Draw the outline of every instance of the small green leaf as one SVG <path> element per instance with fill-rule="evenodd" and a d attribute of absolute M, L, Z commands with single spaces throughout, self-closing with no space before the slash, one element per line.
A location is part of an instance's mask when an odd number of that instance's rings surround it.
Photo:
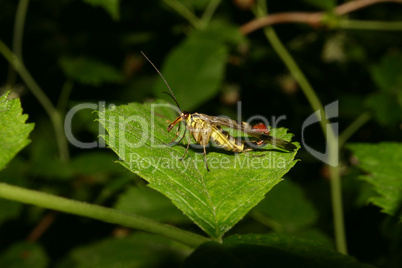
<path fill-rule="evenodd" d="M 181 1 L 183 5 L 192 10 L 202 10 L 206 8 L 207 6 L 211 1 L 209 0 L 181 0 L 180 3 Z"/>
<path fill-rule="evenodd" d="M 9 247 L 5 252 L 0 255 L 0 267 L 15 268 L 29 268 L 36 267 L 34 268 L 48 267 L 48 259 L 43 249 L 38 245 L 33 243 L 25 242 L 19 242 Z"/>
<path fill-rule="evenodd" d="M 371 184 L 379 195 L 371 197 L 370 201 L 374 204 L 382 208 L 382 212 L 392 215 L 394 215 L 402 201 L 402 143 L 383 142 L 378 144 L 357 143 L 348 145 L 359 162 L 359 167 L 369 173 L 361 178 Z"/>
<path fill-rule="evenodd" d="M 120 10 L 119 8 L 120 0 L 83 0 L 83 2 L 85 2 L 95 7 L 98 6 L 99 6 L 105 9 L 111 16 L 114 20 L 119 20 L 120 16 Z"/>
<path fill-rule="evenodd" d="M 28 124 L 25 123 L 28 117 L 26 114 L 22 114 L 21 104 L 19 99 L 7 99 L 9 92 L 8 92 L 0 97 L 0 165 L 0 170 L 4 168 L 11 159 L 22 149 L 29 144 L 30 140 L 28 139 L 29 133 L 33 130 L 34 126 L 32 123 Z"/>
<path fill-rule="evenodd" d="M 59 60 L 59 64 L 63 71 L 65 76 L 80 83 L 93 86 L 99 86 L 105 83 L 120 83 L 123 79 L 122 74 L 116 69 L 112 66 L 98 61 L 98 60 L 82 57 L 74 58 L 68 57 L 64 57 Z"/>
<path fill-rule="evenodd" d="M 383 126 L 387 126 L 396 127 L 402 120 L 402 106 L 398 104 L 397 99 L 393 96 L 389 94 L 382 92 L 370 94 L 366 97 L 365 104 L 370 107 L 377 122 Z"/>
<path fill-rule="evenodd" d="M 114 207 L 119 210 L 126 211 L 138 215 L 153 219 L 158 221 L 178 224 L 183 223 L 188 223 L 189 219 L 179 210 L 173 205 L 169 199 L 160 193 L 150 188 L 144 187 L 131 187 L 124 193 L 120 195 Z"/>
<path fill-rule="evenodd" d="M 379 90 L 378 92 L 371 94 L 366 98 L 366 105 L 372 109 L 375 118 L 381 125 L 395 127 L 402 121 L 402 76 L 400 75 L 402 72 L 402 54 L 394 54 L 383 57 L 380 63 L 375 65 L 371 69 L 371 75 Z"/>
<path fill-rule="evenodd" d="M 279 183 L 279 184 L 267 194 L 266 198 L 255 207 L 254 211 L 260 213 L 276 223 L 281 231 L 284 230 L 288 232 L 294 232 L 304 228 L 314 223 L 317 218 L 317 213 L 312 204 L 307 200 L 299 186 L 288 180 Z"/>
<path fill-rule="evenodd" d="M 108 136 L 104 137 L 108 145 L 122 159 L 121 164 L 149 182 L 149 186 L 164 194 L 194 222 L 212 237 L 218 238 L 231 228 L 252 208 L 261 201 L 269 190 L 276 185 L 295 163 L 294 159 L 296 152 L 289 153 L 278 150 L 271 146 L 265 147 L 265 157 L 253 157 L 243 154 L 236 154 L 228 153 L 218 147 L 213 150 L 208 149 L 207 159 L 211 171 L 207 172 L 202 151 L 190 148 L 185 159 L 180 161 L 185 151 L 185 142 L 187 138 L 183 139 L 182 143 L 172 147 L 164 145 L 173 139 L 175 133 L 167 133 L 166 129 L 170 121 L 177 117 L 171 105 L 160 102 L 144 104 L 133 103 L 109 109 L 99 113 L 100 122 L 108 132 Z M 286 134 L 286 129 L 272 129 L 272 135 L 286 140 L 291 140 L 292 134 Z M 260 149 L 256 154 L 263 154 Z"/>
<path fill-rule="evenodd" d="M 393 55 L 388 55 L 382 58 L 380 63 L 375 65 L 371 69 L 371 74 L 376 84 L 381 91 L 391 93 L 399 93 L 402 89 L 402 75 L 401 77 L 402 69 L 402 54 L 397 54 Z"/>
<path fill-rule="evenodd" d="M 222 42 L 217 42 L 206 35 L 195 32 L 179 45 L 169 54 L 164 63 L 161 71 L 176 96 L 177 100 L 184 110 L 192 110 L 216 95 L 218 92 L 223 80 L 224 73 L 228 52 L 226 47 Z M 159 98 L 167 99 L 163 91 L 168 91 L 162 79 L 158 79 L 155 85 L 154 90 L 155 95 Z"/>
<path fill-rule="evenodd" d="M 247 42 L 245 37 L 241 33 L 237 25 L 231 24 L 224 20 L 215 19 L 209 23 L 207 28 L 201 31 L 196 31 L 192 32 L 191 38 L 195 38 L 200 41 L 210 40 L 214 40 L 214 42 L 219 42 L 223 44 L 229 43 L 227 44 L 238 45 Z"/>
<path fill-rule="evenodd" d="M 78 267 L 82 268 L 87 267 L 107 268 L 112 267 L 163 267 L 179 267 L 185 255 L 188 255 L 188 248 L 176 242 L 154 235 L 141 233 L 137 233 L 128 237 L 122 238 L 111 238 L 100 241 L 74 249 L 57 267 L 59 268 Z"/>
<path fill-rule="evenodd" d="M 313 267 L 332 268 L 339 267 L 368 268 L 373 266 L 371 266 L 360 263 L 352 257 L 328 249 L 322 246 L 322 244 L 289 236 L 276 234 L 261 235 L 250 234 L 246 235 L 238 235 L 229 237 L 223 241 L 223 245 L 215 242 L 208 242 L 202 245 L 187 258 L 184 267 L 207 267 L 211 268 L 218 267 L 228 267 L 232 268 L 243 267 Z"/>

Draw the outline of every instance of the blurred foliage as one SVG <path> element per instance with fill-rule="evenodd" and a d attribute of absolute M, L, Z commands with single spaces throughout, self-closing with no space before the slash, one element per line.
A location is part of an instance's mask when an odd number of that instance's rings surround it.
<path fill-rule="evenodd" d="M 324 248 L 318 243 L 293 237 L 289 237 L 278 234 L 259 235 L 252 234 L 248 235 L 239 235 L 228 237 L 222 245 L 214 242 L 207 243 L 198 248 L 186 261 L 185 267 L 243 267 L 247 266 L 256 267 L 264 267 L 268 262 L 274 267 L 363 267 L 368 268 L 373 266 L 358 263 L 358 261 L 352 257 L 343 255 Z"/>
<path fill-rule="evenodd" d="M 138 233 L 125 237 L 109 238 L 102 241 L 97 241 L 92 244 L 76 248 L 67 254 L 67 255 L 56 267 L 62 268 L 67 267 L 141 267 L 174 267 L 179 265 L 190 250 L 181 244 L 154 235 Z"/>
<path fill-rule="evenodd" d="M 19 242 L 12 245 L 4 252 L 0 256 L 0 266 L 3 267 L 17 268 L 34 267 L 43 268 L 48 266 L 49 259 L 47 258 L 46 253 L 43 248 L 39 245 L 33 243 L 25 242 Z"/>
<path fill-rule="evenodd" d="M 398 143 L 387 143 L 383 142 L 378 144 L 365 144 L 361 143 L 349 144 L 348 146 L 352 151 L 358 162 L 359 167 L 369 173 L 360 177 L 372 185 L 373 185 L 374 189 L 379 195 L 370 197 L 370 201 L 376 205 L 382 208 L 385 213 L 392 215 L 400 214 L 399 216 L 402 220 L 402 215 L 399 210 L 402 203 L 402 169 L 401 165 L 402 157 L 402 144 Z"/>
<path fill-rule="evenodd" d="M 341 150 L 340 158 L 349 257 L 334 252 L 332 211 L 330 200 L 328 168 L 302 149 L 295 158 L 301 160 L 279 183 L 282 173 L 272 185 L 278 183 L 263 200 L 266 191 L 258 192 L 260 185 L 253 187 L 255 170 L 244 172 L 217 170 L 222 179 L 208 175 L 216 186 L 208 189 L 218 199 L 234 191 L 233 186 L 250 186 L 243 196 L 224 206 L 225 211 L 240 211 L 224 231 L 236 224 L 223 239 L 223 244 L 207 243 L 194 251 L 175 242 L 137 231 L 118 228 L 110 224 L 0 199 L 0 267 L 109 267 L 113 266 L 148 267 L 206 267 L 217 263 L 222 267 L 281 265 L 291 267 L 304 265 L 312 267 L 365 267 L 364 263 L 385 267 L 400 267 L 402 263 L 402 232 L 400 222 L 395 221 L 402 209 L 400 198 L 401 175 L 402 83 L 402 56 L 399 31 L 339 28 L 336 22 L 329 27 L 312 27 L 302 24 L 275 25 L 275 30 L 305 74 L 323 105 L 339 99 L 339 132 L 356 128 L 349 137 L 348 151 Z M 212 115 L 225 115 L 243 120 L 257 114 L 266 117 L 272 123 L 282 115 L 287 116 L 275 127 L 295 134 L 294 141 L 301 141 L 302 131 L 309 147 L 325 152 L 325 141 L 318 124 L 304 130 L 300 127 L 312 111 L 297 83 L 263 35 L 261 29 L 243 37 L 237 29 L 254 18 L 251 11 L 258 1 L 248 0 L 221 1 L 209 0 L 120 1 L 116 0 L 52 1 L 2 0 L 0 4 L 0 40 L 10 48 L 17 47 L 14 26 L 19 3 L 29 3 L 25 17 L 21 12 L 18 22 L 24 24 L 22 44 L 23 63 L 62 116 L 79 103 L 93 103 L 102 114 L 102 100 L 106 108 L 115 103 L 119 111 L 125 109 L 124 116 L 134 116 L 149 104 L 126 104 L 134 102 L 150 102 L 162 98 L 174 106 L 174 101 L 163 93 L 167 88 L 162 79 L 140 53 L 144 52 L 161 72 L 174 92 L 182 109 Z M 191 213 L 152 188 L 165 187 L 164 193 L 171 192 L 184 204 L 189 199 L 172 186 L 174 177 L 183 171 L 175 170 L 157 176 L 161 184 L 154 184 L 152 174 L 134 174 L 117 163 L 124 164 L 105 144 L 99 136 L 105 134 L 94 119 L 98 116 L 91 108 L 79 110 L 72 118 L 72 132 L 78 141 L 95 142 L 100 148 L 88 150 L 70 145 L 70 162 L 61 161 L 52 124 L 27 84 L 12 69 L 2 55 L 0 61 L 0 165 L 0 182 L 19 186 L 117 209 L 151 218 L 196 233 L 203 233 L 193 222 L 211 234 L 213 228 L 202 226 L 196 217 L 186 217 Z M 269 13 L 322 11 L 329 12 L 328 20 L 333 19 L 332 8 L 343 1 L 304 0 L 300 1 L 267 1 Z M 401 4 L 383 3 L 347 14 L 346 19 L 370 21 L 402 21 Z M 174 136 L 165 129 L 177 115 L 173 110 L 167 109 L 157 115 L 158 134 L 162 142 L 169 142 Z M 158 154 L 173 152 L 182 155 L 183 145 L 170 148 L 163 147 Z M 213 149 L 207 155 L 221 157 L 227 155 L 222 150 Z M 372 120 L 361 122 L 358 118 L 367 112 Z M 189 161 L 198 154 L 191 149 L 185 161 Z M 194 189 L 191 193 L 198 197 L 205 193 Z M 193 202 L 189 207 L 205 212 Z M 11 90 L 9 96 L 16 99 L 6 99 L 4 93 Z M 205 167 L 202 161 L 198 168 L 203 172 Z M 242 103 L 240 111 L 236 103 L 239 99 Z M 261 199 L 260 204 L 246 214 Z M 6 103 L 10 110 L 1 109 Z"/>

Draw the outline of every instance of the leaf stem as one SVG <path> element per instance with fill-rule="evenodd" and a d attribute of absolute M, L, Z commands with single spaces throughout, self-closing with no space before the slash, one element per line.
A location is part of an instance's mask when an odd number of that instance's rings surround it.
<path fill-rule="evenodd" d="M 90 204 L 56 196 L 15 186 L 9 185 L 5 183 L 0 183 L 0 197 L 11 200 L 24 203 L 38 206 L 50 209 L 87 217 L 111 223 L 129 227 L 145 231 L 164 236 L 168 238 L 173 239 L 194 248 L 205 242 L 209 241 L 209 239 L 205 237 L 168 225 L 160 223 L 150 219 L 121 211 L 96 205 Z"/>
<path fill-rule="evenodd" d="M 61 115 L 51 102 L 46 95 L 33 78 L 23 64 L 13 52 L 0 40 L 0 52 L 6 59 L 14 68 L 18 73 L 24 81 L 28 87 L 41 104 L 47 113 L 51 120 L 56 136 L 57 143 L 59 150 L 60 159 L 63 161 L 68 161 L 69 155 L 67 141 L 64 134 L 63 121 Z"/>
<path fill-rule="evenodd" d="M 67 106 L 67 102 L 68 100 L 73 87 L 74 83 L 71 79 L 67 79 L 63 85 L 57 104 L 57 110 L 61 113 L 59 114 L 64 114 L 65 110 Z"/>
<path fill-rule="evenodd" d="M 279 223 L 275 221 L 261 213 L 257 211 L 253 210 L 251 213 L 251 217 L 258 222 L 268 227 L 277 232 L 281 232 L 284 230 L 283 226 Z"/>
<path fill-rule="evenodd" d="M 351 136 L 366 123 L 371 119 L 371 114 L 368 112 L 366 112 L 362 114 L 351 123 L 339 136 L 339 147 L 342 147 Z"/>
<path fill-rule="evenodd" d="M 29 1 L 30 0 L 20 0 L 18 4 L 17 9 L 14 27 L 13 40 L 13 44 L 12 48 L 15 54 L 21 59 L 22 59 L 22 45 L 24 28 L 26 15 L 28 9 Z M 16 73 L 14 69 L 10 64 L 8 72 L 7 82 L 6 84 L 11 86 L 15 84 L 16 80 Z"/>
<path fill-rule="evenodd" d="M 205 10 L 201 18 L 201 22 L 202 28 L 205 28 L 207 26 L 211 19 L 215 11 L 219 5 L 221 1 L 222 0 L 211 0 Z"/>
<path fill-rule="evenodd" d="M 402 22 L 400 21 L 395 22 L 375 21 L 350 20 L 346 19 L 344 20 L 339 20 L 338 25 L 337 25 L 339 28 L 355 30 L 374 30 L 393 31 L 401 31 L 402 29 Z"/>
<path fill-rule="evenodd" d="M 320 124 L 323 132 L 327 140 L 328 151 L 329 155 L 329 163 L 337 162 L 339 148 L 337 142 L 337 138 L 332 128 L 327 128 L 328 122 L 325 112 L 321 103 L 304 74 L 278 37 L 272 27 L 265 27 L 264 32 L 266 37 L 269 41 L 276 52 L 282 60 L 298 83 L 314 111 L 319 111 L 321 116 Z M 330 167 L 330 177 L 331 197 L 334 221 L 336 247 L 338 251 L 344 254 L 347 254 L 346 240 L 344 226 L 342 202 L 342 195 L 339 168 L 339 164 L 334 167 Z M 257 9 L 254 12 L 257 18 L 262 17 L 267 15 L 267 10 L 265 0 L 259 0 Z"/>
<path fill-rule="evenodd" d="M 184 5 L 180 2 L 176 0 L 163 0 L 164 2 L 172 8 L 183 17 L 189 21 L 189 23 L 193 25 L 193 27 L 198 29 L 201 28 L 201 20 L 190 10 Z"/>

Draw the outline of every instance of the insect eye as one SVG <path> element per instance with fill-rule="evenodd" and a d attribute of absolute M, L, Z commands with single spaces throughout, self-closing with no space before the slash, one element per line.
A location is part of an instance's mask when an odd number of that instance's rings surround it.
<path fill-rule="evenodd" d="M 189 115 L 189 113 L 187 112 L 182 112 L 181 116 L 183 119 L 187 119 Z"/>

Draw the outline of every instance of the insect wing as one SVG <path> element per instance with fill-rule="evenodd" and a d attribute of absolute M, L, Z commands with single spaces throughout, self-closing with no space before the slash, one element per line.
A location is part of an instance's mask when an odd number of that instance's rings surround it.
<path fill-rule="evenodd" d="M 291 143 L 287 141 L 269 135 L 267 131 L 262 131 L 261 128 L 263 124 L 256 128 L 245 122 L 238 122 L 234 120 L 227 118 L 215 116 L 210 116 L 203 114 L 197 114 L 200 118 L 212 124 L 216 125 L 230 128 L 241 131 L 255 138 L 266 141 L 268 143 L 291 152 L 298 148 Z"/>
<path fill-rule="evenodd" d="M 227 127 L 232 129 L 239 130 L 253 137 L 266 140 L 272 138 L 264 132 L 259 131 L 258 129 L 254 129 L 251 125 L 243 121 L 239 122 L 228 118 L 216 116 L 211 116 L 203 114 L 198 114 L 202 119 L 212 124 L 214 124 L 220 126 Z"/>

